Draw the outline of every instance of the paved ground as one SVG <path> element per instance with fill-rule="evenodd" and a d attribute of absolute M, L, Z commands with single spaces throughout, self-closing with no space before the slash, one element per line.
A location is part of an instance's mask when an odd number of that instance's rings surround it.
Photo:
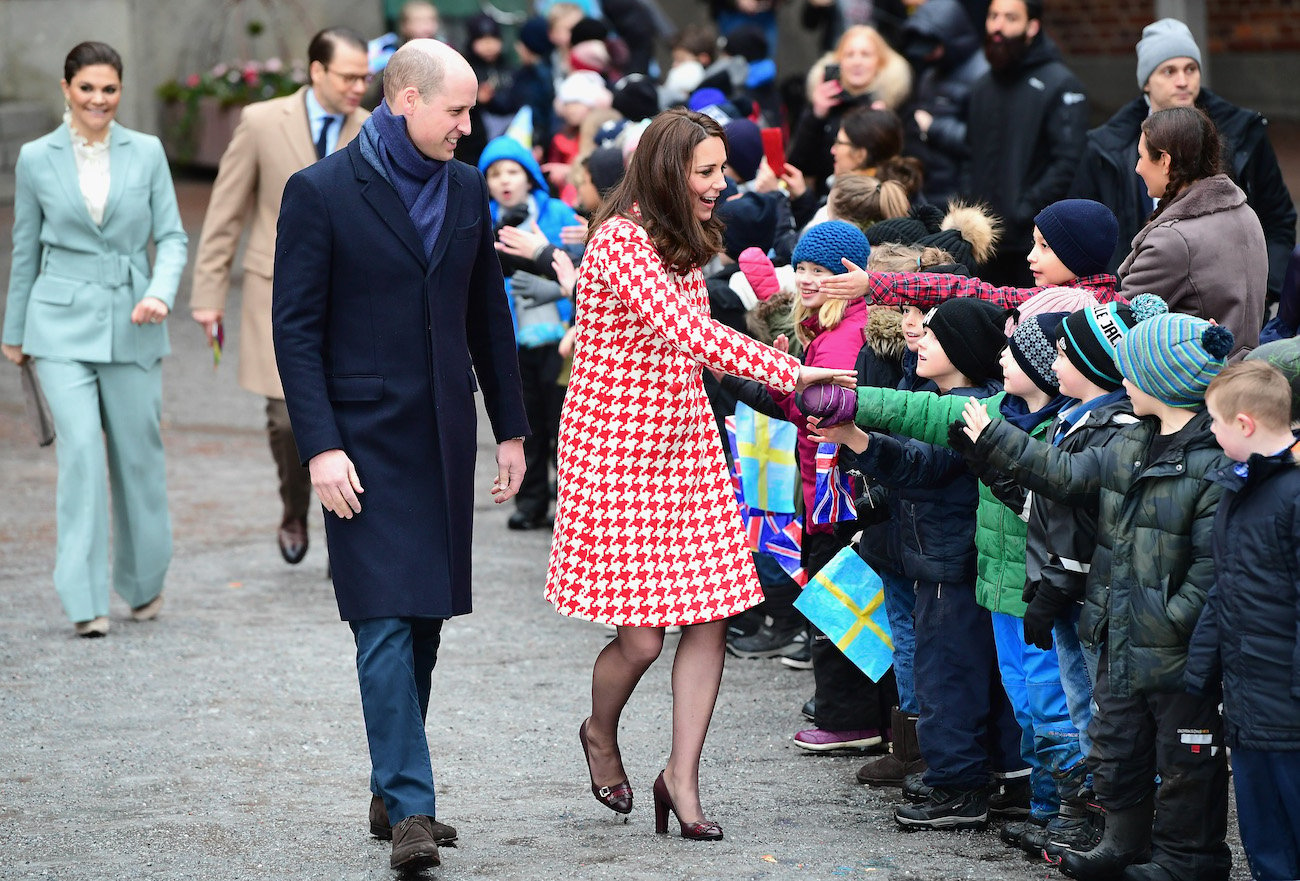
<path fill-rule="evenodd" d="M 197 326 L 182 318 L 172 323 L 173 354 L 165 363 L 165 437 L 176 548 L 163 614 L 155 623 L 132 623 L 116 598 L 111 635 L 101 640 L 74 639 L 52 588 L 54 450 L 36 448 L 22 418 L 16 370 L 0 364 L 0 806 L 0 878 L 157 879 L 388 879 L 387 846 L 369 839 L 365 825 L 368 766 L 348 629 L 339 622 L 325 568 L 320 521 L 312 523 L 313 549 L 300 567 L 285 566 L 272 540 L 278 505 L 257 400 L 235 388 L 236 316 L 228 322 L 229 360 L 215 374 Z M 447 879 L 1039 879 L 1059 876 L 1006 850 L 992 833 L 902 833 L 889 816 L 895 797 L 851 782 L 860 757 L 812 757 L 790 744 L 813 679 L 768 661 L 729 662 L 705 760 L 702 798 L 728 837 L 711 845 L 654 836 L 649 788 L 667 753 L 668 661 L 656 663 L 629 707 L 622 745 L 638 801 L 629 823 L 618 822 L 590 797 L 576 733 L 587 700 L 590 662 L 607 637 L 601 628 L 559 617 L 541 597 L 548 535 L 505 531 L 505 513 L 489 503 L 490 438 L 481 438 L 474 614 L 447 625 L 428 730 L 439 784 L 441 818 L 460 828 L 461 842 L 428 877 Z M 185 224 L 196 241 L 208 190 L 202 180 L 179 183 Z M 0 205 L 0 279 L 7 279 L 12 211 Z M 1248 878 L 1239 850 L 1234 879 Z"/>

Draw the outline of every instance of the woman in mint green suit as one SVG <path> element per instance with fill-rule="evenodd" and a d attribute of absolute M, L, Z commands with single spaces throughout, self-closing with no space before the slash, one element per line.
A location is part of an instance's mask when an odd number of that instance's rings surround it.
<path fill-rule="evenodd" d="M 121 93 L 122 62 L 117 52 L 102 42 L 76 45 L 65 61 L 62 87 L 69 107 L 61 127 L 22 147 L 16 169 L 12 266 L 2 338 L 3 355 L 18 364 L 31 357 L 54 416 L 58 456 L 56 587 L 65 609 L 80 636 L 103 636 L 109 625 L 109 506 L 113 517 L 112 585 L 140 621 L 157 616 L 172 548 L 160 427 L 162 357 L 170 351 L 165 325 L 187 257 L 187 238 L 181 224 L 173 185 L 160 140 L 113 123 Z M 151 272 L 146 249 L 152 237 L 157 255 Z"/>

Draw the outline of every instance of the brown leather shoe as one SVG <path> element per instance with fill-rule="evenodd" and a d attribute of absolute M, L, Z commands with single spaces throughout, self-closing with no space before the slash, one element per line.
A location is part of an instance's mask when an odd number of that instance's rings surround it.
<path fill-rule="evenodd" d="M 370 834 L 380 840 L 392 840 L 392 831 L 384 802 L 380 797 L 372 794 L 369 812 Z M 440 822 L 435 819 L 431 819 L 432 836 L 439 846 L 454 846 L 458 836 L 457 830 L 451 826 Z"/>
<path fill-rule="evenodd" d="M 277 536 L 280 551 L 285 561 L 290 564 L 297 564 L 304 558 L 308 548 L 309 541 L 306 520 L 301 518 L 285 518 L 279 527 Z"/>
<path fill-rule="evenodd" d="M 438 847 L 432 835 L 432 818 L 421 815 L 414 815 L 401 820 L 393 829 L 393 840 L 390 861 L 390 869 L 408 869 L 440 866 Z"/>

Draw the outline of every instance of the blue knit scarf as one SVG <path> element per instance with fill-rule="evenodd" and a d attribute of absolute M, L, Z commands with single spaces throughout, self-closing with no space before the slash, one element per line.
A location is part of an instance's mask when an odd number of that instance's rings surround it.
<path fill-rule="evenodd" d="M 393 186 L 407 210 L 425 246 L 426 256 L 430 256 L 446 215 L 448 184 L 447 162 L 428 158 L 417 149 L 407 134 L 405 118 L 391 113 L 385 102 L 381 102 L 362 127 L 360 134 L 360 147 L 363 157 Z"/>

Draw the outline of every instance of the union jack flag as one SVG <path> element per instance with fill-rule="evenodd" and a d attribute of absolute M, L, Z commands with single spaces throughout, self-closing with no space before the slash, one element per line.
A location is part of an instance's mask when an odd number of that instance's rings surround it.
<path fill-rule="evenodd" d="M 753 518 L 762 521 L 762 545 L 760 550 L 777 560 L 789 577 L 802 587 L 807 581 L 807 574 L 801 564 L 801 550 L 803 530 L 801 520 L 794 516 L 768 513 L 761 518 Z"/>
<path fill-rule="evenodd" d="M 828 524 L 857 519 L 851 478 L 838 468 L 838 448 L 837 444 L 823 443 L 818 445 L 816 456 L 816 478 L 812 522 L 816 524 Z"/>

